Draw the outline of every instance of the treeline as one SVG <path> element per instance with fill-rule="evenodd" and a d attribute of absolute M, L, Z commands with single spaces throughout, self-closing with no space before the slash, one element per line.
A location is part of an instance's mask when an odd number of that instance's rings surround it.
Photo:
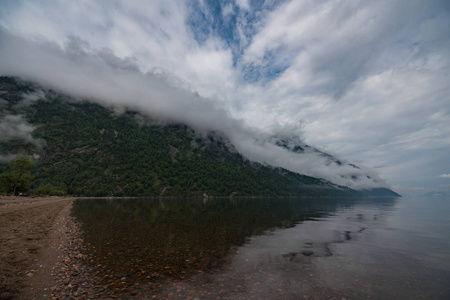
<path fill-rule="evenodd" d="M 29 193 L 40 196 L 48 195 L 53 196 L 64 196 L 66 192 L 52 188 L 50 184 L 46 184 L 41 186 L 32 191 L 30 187 L 34 176 L 31 175 L 31 171 L 35 166 L 34 162 L 30 158 L 29 156 L 17 156 L 9 161 L 8 164 L 9 170 L 6 171 L 0 174 L 0 190 L 7 194 L 18 195 L 24 195 L 25 193 Z"/>

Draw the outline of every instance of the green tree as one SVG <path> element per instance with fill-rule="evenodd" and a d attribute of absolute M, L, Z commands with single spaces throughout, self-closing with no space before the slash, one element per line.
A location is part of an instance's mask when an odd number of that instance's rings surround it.
<path fill-rule="evenodd" d="M 64 190 L 62 189 L 56 189 L 52 188 L 50 184 L 44 184 L 46 185 L 42 185 L 36 189 L 35 194 L 41 196 L 63 196 L 66 194 Z"/>
<path fill-rule="evenodd" d="M 36 194 L 41 196 L 44 195 L 51 195 L 52 193 L 52 189 L 50 185 L 50 184 L 45 184 L 47 185 L 40 186 L 40 187 L 36 189 Z"/>
<path fill-rule="evenodd" d="M 17 193 L 22 192 L 26 192 L 30 189 L 31 181 L 33 178 L 31 174 L 31 169 L 35 167 L 34 163 L 29 156 L 18 156 L 8 162 L 11 171 L 0 174 L 0 185 L 5 192 L 11 192 L 15 195 Z"/>

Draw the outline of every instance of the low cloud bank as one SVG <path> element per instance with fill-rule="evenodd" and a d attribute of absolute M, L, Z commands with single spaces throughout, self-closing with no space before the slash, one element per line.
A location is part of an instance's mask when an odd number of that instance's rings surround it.
<path fill-rule="evenodd" d="M 32 133 L 36 128 L 32 125 L 26 122 L 22 115 L 8 115 L 4 116 L 0 115 L 0 142 L 6 142 L 13 139 L 23 139 L 25 142 L 36 145 L 38 147 L 42 147 L 46 143 L 42 140 L 33 138 Z"/>
<path fill-rule="evenodd" d="M 0 28 L 0 76 L 16 76 L 39 83 L 46 87 L 61 91 L 77 98 L 84 98 L 118 110 L 133 109 L 162 122 L 187 124 L 198 132 L 215 131 L 225 134 L 238 151 L 251 160 L 285 168 L 295 172 L 325 179 L 337 184 L 348 186 L 356 189 L 380 187 L 386 187 L 386 183 L 378 177 L 374 171 L 361 167 L 357 169 L 347 164 L 330 164 L 327 158 L 315 152 L 295 153 L 274 144 L 273 138 L 256 129 L 245 126 L 243 121 L 231 117 L 227 109 L 210 99 L 202 97 L 178 84 L 176 80 L 166 81 L 167 77 L 152 73 L 143 73 L 131 59 L 119 59 L 111 51 L 105 50 L 98 51 L 90 49 L 87 43 L 77 38 L 72 38 L 62 47 L 44 40 L 29 40 L 11 35 Z M 289 133 L 289 129 L 280 129 L 285 135 Z M 16 131 L 5 128 L 9 135 Z M 22 132 L 32 133 L 23 127 Z M 31 95 L 29 100 L 34 100 Z"/>

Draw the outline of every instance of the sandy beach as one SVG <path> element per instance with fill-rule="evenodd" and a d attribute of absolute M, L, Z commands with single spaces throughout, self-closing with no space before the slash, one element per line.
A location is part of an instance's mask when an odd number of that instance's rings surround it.
<path fill-rule="evenodd" d="M 65 262 L 67 254 L 68 236 L 70 232 L 70 210 L 72 202 L 75 198 L 65 197 L 0 197 L 0 299 L 51 299 L 56 296 L 63 283 L 60 271 L 55 269 Z"/>

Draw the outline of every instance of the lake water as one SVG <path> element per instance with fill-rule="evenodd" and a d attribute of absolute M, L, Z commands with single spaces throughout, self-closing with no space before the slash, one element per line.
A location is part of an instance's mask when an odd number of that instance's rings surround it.
<path fill-rule="evenodd" d="M 80 222 L 91 264 L 98 284 L 105 288 L 105 293 L 139 298 L 234 299 L 450 299 L 450 198 L 406 198 L 322 199 L 153 199 L 77 200 L 74 204 L 74 213 Z"/>

